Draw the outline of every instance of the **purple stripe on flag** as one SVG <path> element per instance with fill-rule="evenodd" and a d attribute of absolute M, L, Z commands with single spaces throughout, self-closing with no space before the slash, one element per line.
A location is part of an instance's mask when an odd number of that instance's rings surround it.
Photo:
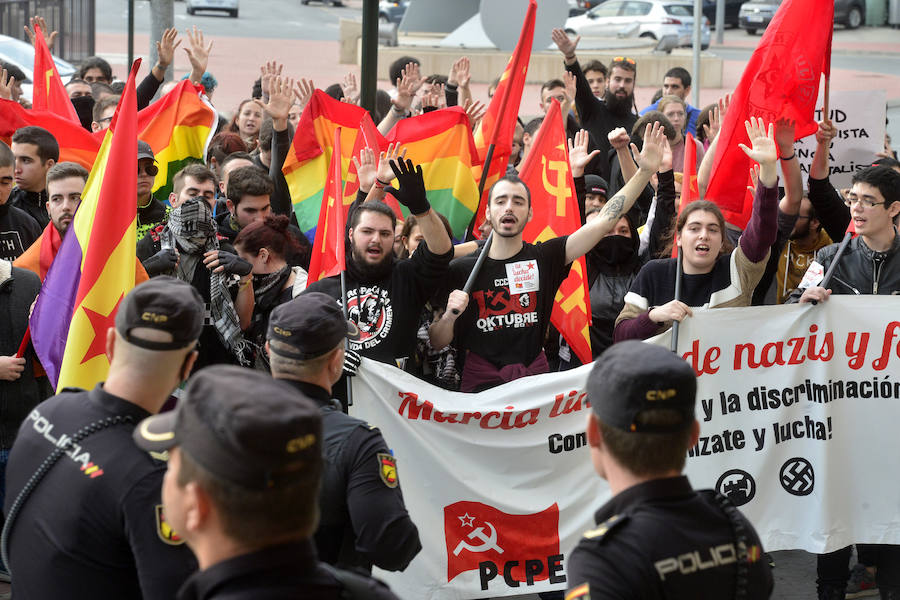
<path fill-rule="evenodd" d="M 69 234 L 64 237 L 60 248 L 47 274 L 30 319 L 33 346 L 55 390 L 58 380 L 81 275 L 81 264 L 83 253 L 73 227 L 70 227 Z"/>

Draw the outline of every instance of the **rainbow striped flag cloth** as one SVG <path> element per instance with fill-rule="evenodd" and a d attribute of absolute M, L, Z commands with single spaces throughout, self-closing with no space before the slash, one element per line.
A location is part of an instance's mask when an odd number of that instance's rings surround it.
<path fill-rule="evenodd" d="M 434 209 L 445 216 L 450 222 L 454 238 L 462 240 L 478 206 L 478 186 L 473 174 L 473 167 L 482 164 L 477 153 L 467 115 L 461 107 L 454 107 L 430 112 L 416 117 L 404 119 L 397 124 L 388 135 L 387 142 L 400 143 L 407 151 L 406 157 L 422 167 L 428 199 Z M 404 215 L 408 214 L 408 208 L 402 207 Z"/>
<path fill-rule="evenodd" d="M 315 90 L 303 112 L 289 152 L 282 169 L 289 188 L 293 206 L 299 227 L 313 244 L 323 196 L 328 178 L 334 143 L 334 134 L 337 128 L 341 127 L 341 166 L 342 178 L 347 182 L 343 202 L 345 216 L 356 195 L 356 174 L 351 158 L 361 131 L 360 124 L 364 119 L 372 120 L 367 111 L 360 107 L 335 100 L 320 90 Z M 377 155 L 380 148 L 385 146 L 383 138 L 372 125 L 371 130 L 377 134 L 377 147 L 373 147 Z"/>
<path fill-rule="evenodd" d="M 112 123 L 106 133 L 83 193 L 81 204 L 45 279 L 30 320 L 33 345 L 53 385 L 58 389 L 71 386 L 89 389 L 106 377 L 110 365 L 105 352 L 108 327 L 114 326 L 115 313 L 124 295 L 134 286 L 136 253 L 136 203 L 121 200 L 133 197 L 137 182 L 137 115 L 134 80 L 140 61 L 134 64 Z"/>
<path fill-rule="evenodd" d="M 204 162 L 209 144 L 216 131 L 218 117 L 216 111 L 202 95 L 202 87 L 194 86 L 189 80 L 183 80 L 170 92 L 139 112 L 137 121 L 138 137 L 149 144 L 154 151 L 159 169 L 153 187 L 153 193 L 160 200 L 167 203 L 174 175 L 189 163 Z"/>

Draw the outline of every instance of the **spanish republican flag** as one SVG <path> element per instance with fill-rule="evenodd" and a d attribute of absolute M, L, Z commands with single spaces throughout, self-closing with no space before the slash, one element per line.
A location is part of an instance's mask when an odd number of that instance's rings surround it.
<path fill-rule="evenodd" d="M 342 127 L 337 127 L 334 132 L 333 149 L 326 187 L 325 187 L 316 230 L 316 235 L 312 250 L 308 280 L 308 284 L 338 274 L 345 269 L 345 243 L 344 212 L 341 208 L 340 200 L 343 196 L 343 190 L 341 158 L 341 145 Z"/>
<path fill-rule="evenodd" d="M 153 185 L 153 193 L 160 200 L 167 202 L 175 174 L 188 164 L 205 162 L 208 146 L 215 133 L 218 119 L 216 111 L 202 95 L 202 88 L 185 79 L 168 93 L 138 113 L 137 125 L 140 139 L 148 143 L 154 151 L 159 170 Z"/>
<path fill-rule="evenodd" d="M 289 152 L 282 169 L 289 188 L 293 206 L 299 227 L 311 242 L 315 240 L 320 208 L 323 204 L 324 192 L 329 175 L 329 167 L 334 149 L 334 131 L 341 128 L 341 169 L 349 183 L 357 180 L 351 159 L 360 131 L 360 121 L 367 118 L 371 119 L 366 110 L 360 107 L 335 100 L 320 90 L 315 90 L 303 112 Z M 348 185 L 351 197 L 344 196 L 343 205 L 345 215 L 356 194 L 358 183 L 354 186 Z M 378 141 L 376 154 L 383 145 L 383 137 L 372 126 Z"/>
<path fill-rule="evenodd" d="M 452 107 L 401 120 L 388 135 L 388 141 L 398 143 L 408 151 L 406 157 L 422 167 L 428 199 L 434 209 L 448 218 L 455 238 L 461 241 L 478 205 L 478 190 L 472 168 L 480 163 L 466 113 L 461 107 Z M 404 215 L 408 214 L 408 209 L 402 207 Z"/>
<path fill-rule="evenodd" d="M 114 324 L 116 311 L 123 297 L 135 284 L 136 204 L 121 200 L 133 197 L 137 181 L 137 115 L 134 79 L 141 60 L 134 64 L 112 123 L 106 134 L 84 190 L 80 207 L 47 274 L 30 320 L 33 345 L 56 390 L 71 386 L 89 389 L 106 377 L 110 365 L 105 353 L 107 332 Z"/>
<path fill-rule="evenodd" d="M 58 72 L 49 49 L 44 39 L 43 33 L 39 26 L 35 24 L 34 46 L 35 52 L 34 59 L 33 108 L 37 110 L 47 110 L 71 121 L 80 126 L 80 121 L 73 105 L 69 98 Z"/>
<path fill-rule="evenodd" d="M 46 110 L 27 110 L 15 101 L 0 99 L 0 139 L 9 145 L 11 137 L 17 129 L 27 126 L 38 126 L 47 129 L 56 139 L 60 147 L 60 161 L 69 161 L 78 163 L 87 170 L 91 169 L 101 143 L 92 133 L 85 130 L 77 120 L 73 122 L 66 117 Z"/>
<path fill-rule="evenodd" d="M 480 204 L 476 210 L 473 228 L 476 233 L 485 218 L 485 211 L 491 186 L 505 174 L 512 150 L 512 143 L 533 43 L 535 20 L 537 5 L 536 0 L 530 0 L 517 45 L 500 80 L 484 117 L 476 129 L 474 139 L 478 154 L 482 162 L 486 162 L 489 147 L 493 144 L 494 148 Z M 473 169 L 475 180 L 480 181 L 483 168 L 479 165 Z"/>
<path fill-rule="evenodd" d="M 531 192 L 533 217 L 523 230 L 523 239 L 528 242 L 538 242 L 573 233 L 582 225 L 568 157 L 567 140 L 559 103 L 554 100 L 537 134 L 533 146 L 520 170 L 520 176 Z M 569 274 L 557 290 L 551 316 L 551 322 L 560 332 L 584 365 L 592 361 L 589 330 L 591 314 L 585 260 L 583 256 L 573 262 Z"/>

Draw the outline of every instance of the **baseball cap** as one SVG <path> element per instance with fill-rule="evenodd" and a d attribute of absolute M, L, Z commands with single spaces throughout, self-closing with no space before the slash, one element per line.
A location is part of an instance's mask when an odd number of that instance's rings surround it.
<path fill-rule="evenodd" d="M 590 194 L 596 194 L 605 196 L 607 195 L 608 185 L 606 181 L 600 176 L 592 174 L 587 174 L 585 177 L 585 193 Z"/>
<path fill-rule="evenodd" d="M 621 430 L 632 432 L 669 433 L 683 430 L 693 424 L 697 383 L 693 368 L 679 356 L 659 346 L 637 341 L 626 341 L 612 346 L 597 359 L 587 381 L 588 398 L 596 415 L 603 423 Z M 661 425 L 641 424 L 637 418 L 643 411 L 669 408 L 682 417 L 671 424 Z"/>
<path fill-rule="evenodd" d="M 138 446 L 147 451 L 164 451 L 175 446 L 208 471 L 221 478 L 247 489 L 261 490 L 319 479 L 322 460 L 322 429 L 320 412 L 315 403 L 288 386 L 259 371 L 231 365 L 214 365 L 200 371 L 191 378 L 178 405 L 174 410 L 146 418 L 134 429 L 133 438 Z"/>
<path fill-rule="evenodd" d="M 164 351 L 184 348 L 194 343 L 200 336 L 204 319 L 204 304 L 201 296 L 193 286 L 181 280 L 168 276 L 158 276 L 139 284 L 128 293 L 119 307 L 115 320 L 116 329 L 125 340 L 132 344 L 149 350 Z M 138 328 L 149 328 L 167 332 L 172 335 L 172 341 L 168 342 L 146 340 L 132 335 L 132 330 Z"/>
<path fill-rule="evenodd" d="M 317 357 L 333 349 L 345 338 L 355 340 L 359 338 L 359 331 L 356 325 L 345 318 L 341 308 L 333 297 L 320 292 L 309 292 L 301 295 L 276 307 L 270 315 L 267 337 L 271 347 L 281 356 L 303 360 Z"/>
<path fill-rule="evenodd" d="M 148 158 L 156 162 L 155 155 L 153 151 L 151 146 L 146 142 L 142 140 L 138 140 L 137 145 L 138 150 L 137 157 L 138 160 Z"/>

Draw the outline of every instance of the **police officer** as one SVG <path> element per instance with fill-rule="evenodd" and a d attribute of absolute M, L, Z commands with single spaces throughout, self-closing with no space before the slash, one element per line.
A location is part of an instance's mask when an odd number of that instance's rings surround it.
<path fill-rule="evenodd" d="M 344 339 L 359 335 L 356 326 L 345 319 L 340 308 L 331 296 L 318 292 L 310 292 L 276 307 L 270 317 L 267 340 L 272 375 L 316 402 L 322 411 L 326 462 L 320 499 L 322 515 L 315 539 L 322 560 L 343 568 L 356 568 L 370 573 L 373 564 L 385 570 L 402 571 L 421 549 L 418 532 L 405 508 L 397 474 L 396 460 L 379 431 L 366 423 L 341 412 L 339 403 L 331 399 L 331 387 L 340 379 L 344 357 Z"/>
<path fill-rule="evenodd" d="M 367 577 L 338 570 L 318 561 L 311 537 L 316 525 L 318 489 L 323 462 L 321 417 L 315 403 L 258 371 L 220 365 L 201 370 L 190 382 L 177 410 L 145 419 L 134 432 L 135 442 L 147 451 L 169 451 L 169 462 L 162 493 L 168 523 L 184 538 L 197 557 L 201 570 L 191 576 L 178 593 L 178 600 L 293 598 L 311 600 L 365 599 L 370 600 L 398 600 L 383 584 Z"/>
<path fill-rule="evenodd" d="M 23 422 L 9 457 L 3 538 L 16 598 L 118 599 L 171 598 L 197 565 L 188 549 L 166 524 L 159 494 L 167 463 L 161 457 L 138 450 L 130 439 L 132 431 L 142 419 L 160 410 L 174 388 L 187 378 L 197 354 L 194 348 L 203 324 L 203 303 L 192 286 L 169 277 L 159 277 L 136 286 L 121 302 L 113 327 L 97 333 L 110 359 L 108 378 L 90 391 L 68 389 L 38 405 Z"/>
<path fill-rule="evenodd" d="M 586 433 L 596 473 L 607 480 L 615 496 L 594 515 L 599 527 L 586 532 L 570 557 L 567 567 L 569 587 L 566 599 L 686 599 L 769 598 L 774 584 L 757 535 L 750 523 L 726 498 L 711 491 L 694 491 L 682 472 L 687 451 L 698 441 L 699 425 L 695 418 L 696 379 L 692 368 L 678 356 L 660 347 L 630 340 L 613 346 L 597 360 L 587 381 L 587 392 L 593 409 Z"/>

